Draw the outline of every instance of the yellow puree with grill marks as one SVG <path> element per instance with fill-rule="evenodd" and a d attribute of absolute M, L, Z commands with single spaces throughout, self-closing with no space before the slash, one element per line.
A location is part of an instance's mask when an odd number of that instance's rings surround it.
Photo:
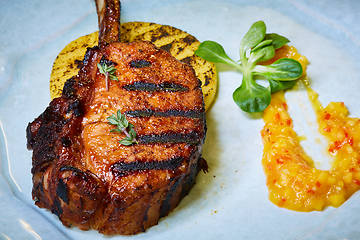
<path fill-rule="evenodd" d="M 331 102 L 326 108 L 322 107 L 315 92 L 309 88 L 308 92 L 309 98 L 313 105 L 316 113 L 320 133 L 326 137 L 329 143 L 328 152 L 334 159 L 331 169 L 327 171 L 316 169 L 312 160 L 301 147 L 299 138 L 293 128 L 292 120 L 288 113 L 283 91 L 274 94 L 270 105 L 264 112 L 264 118 L 265 125 L 261 133 L 264 145 L 264 150 L 262 162 L 267 179 L 270 200 L 278 206 L 297 211 L 307 211 L 322 210 L 328 206 L 338 207 L 355 192 L 360 189 L 360 118 L 349 118 L 347 109 L 343 102 Z M 307 63 L 306 58 L 298 54 L 295 48 L 286 46 L 277 53 L 277 58 L 290 57 L 299 60 L 305 69 Z"/>

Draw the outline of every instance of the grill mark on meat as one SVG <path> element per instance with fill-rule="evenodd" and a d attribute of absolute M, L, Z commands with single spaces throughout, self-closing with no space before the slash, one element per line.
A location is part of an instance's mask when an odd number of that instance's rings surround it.
<path fill-rule="evenodd" d="M 130 67 L 135 68 L 142 68 L 151 66 L 151 62 L 143 59 L 139 59 L 141 60 L 132 60 L 130 63 Z"/>
<path fill-rule="evenodd" d="M 63 166 L 62 166 L 59 171 L 61 172 L 66 171 L 71 171 L 74 177 L 75 176 L 80 177 L 81 179 L 86 181 L 88 178 L 88 174 L 85 172 L 75 167 L 67 165 Z"/>
<path fill-rule="evenodd" d="M 39 190 L 43 193 L 44 193 L 43 182 L 42 180 L 38 185 Z"/>
<path fill-rule="evenodd" d="M 200 169 L 199 166 L 198 162 L 196 162 L 190 166 L 190 173 L 185 177 L 182 185 L 181 198 L 182 198 L 187 195 L 192 187 L 195 183 L 196 177 Z"/>
<path fill-rule="evenodd" d="M 101 91 L 106 89 L 105 81 L 100 80 L 96 83 L 98 88 L 100 91 L 95 93 L 95 99 L 91 104 L 93 108 L 106 108 L 106 106 L 111 106 L 114 108 L 124 110 L 136 110 L 149 109 L 166 111 L 175 109 L 180 110 L 196 110 L 203 111 L 202 98 L 199 97 L 202 95 L 201 89 L 195 89 L 191 90 L 191 86 L 189 87 L 190 91 L 175 92 L 169 92 L 165 91 L 159 92 L 132 91 L 128 91 L 122 87 L 122 80 L 113 83 L 110 87 L 110 91 Z M 121 71 L 117 70 L 117 76 L 121 75 Z M 103 80 L 102 76 L 99 77 Z M 129 80 L 127 84 L 129 84 Z"/>
<path fill-rule="evenodd" d="M 135 82 L 132 84 L 128 84 L 122 87 L 125 89 L 129 91 L 144 91 L 153 92 L 157 91 L 176 92 L 182 92 L 189 91 L 189 88 L 186 87 L 180 84 L 178 84 L 170 82 L 164 82 L 159 84 L 143 82 L 141 81 L 137 81 L 139 82 Z"/>
<path fill-rule="evenodd" d="M 187 174 L 178 179 L 172 181 L 175 181 L 167 193 L 165 200 L 162 202 L 160 210 L 160 217 L 163 217 L 167 215 L 177 204 L 177 202 L 173 202 L 174 198 L 175 197 L 173 196 L 178 194 L 180 199 L 187 195 L 191 188 L 195 183 L 196 177 L 198 173 L 199 169 L 197 162 L 194 162 L 190 167 L 190 172 Z"/>
<path fill-rule="evenodd" d="M 115 176 L 124 176 L 135 172 L 149 170 L 174 170 L 178 168 L 182 163 L 185 159 L 182 157 L 173 157 L 173 158 L 161 161 L 141 162 L 142 161 L 126 162 L 120 161 L 115 163 L 110 166 L 111 170 Z"/>
<path fill-rule="evenodd" d="M 168 72 L 163 69 L 170 69 L 175 65 L 179 64 L 178 60 L 174 59 L 166 59 L 168 60 L 165 64 L 161 61 L 168 53 L 162 50 L 147 51 L 146 48 L 141 48 L 137 49 L 137 51 L 130 55 L 127 54 L 125 49 L 121 50 L 118 49 L 115 43 L 109 46 L 106 50 L 106 56 L 113 61 L 119 63 L 118 67 L 119 71 L 125 71 L 129 73 L 125 75 L 119 79 L 119 83 L 123 82 L 126 83 L 132 82 L 136 80 L 140 81 L 145 79 L 152 82 L 159 83 L 166 81 L 176 82 L 176 83 L 185 85 L 192 89 L 200 87 L 197 81 L 190 80 L 187 76 L 186 72 L 194 71 L 190 66 L 186 64 L 182 64 L 183 66 L 176 71 L 172 71 Z M 130 67 L 130 62 L 138 59 L 151 59 L 151 66 L 147 67 L 139 68 Z M 125 62 L 120 63 L 121 60 Z M 138 53 L 140 51 L 143 53 Z"/>
<path fill-rule="evenodd" d="M 67 165 L 63 166 L 60 168 L 60 171 L 70 171 L 79 172 L 83 172 L 81 170 L 75 167 Z"/>
<path fill-rule="evenodd" d="M 82 178 L 84 180 L 86 180 L 88 178 L 88 174 L 85 172 L 75 167 L 67 165 L 63 166 L 62 166 L 59 171 L 61 172 L 66 171 L 70 171 L 72 172 L 74 176 L 78 176 Z"/>
<path fill-rule="evenodd" d="M 135 110 L 127 111 L 124 113 L 128 116 L 133 117 L 149 117 L 153 116 L 158 117 L 167 117 L 176 116 L 192 118 L 204 118 L 205 113 L 203 111 L 195 110 L 181 110 L 173 109 L 165 111 L 158 111 L 150 109 L 142 109 L 140 110 Z"/>
<path fill-rule="evenodd" d="M 56 191 L 57 196 L 61 199 L 67 204 L 69 203 L 68 195 L 68 191 L 66 183 L 64 183 L 64 181 L 60 178 L 57 186 Z"/>
<path fill-rule="evenodd" d="M 107 57 L 103 56 L 100 61 L 100 63 L 101 65 L 106 64 L 108 66 L 116 66 L 117 64 L 117 63 L 107 59 L 105 58 Z"/>
<path fill-rule="evenodd" d="M 158 134 L 144 135 L 138 136 L 137 140 L 138 140 L 139 144 L 161 143 L 186 143 L 191 145 L 195 145 L 200 143 L 200 137 L 198 133 L 194 131 L 191 132 L 187 134 L 179 133 L 170 133 Z"/>
<path fill-rule="evenodd" d="M 167 215 L 171 209 L 171 200 L 173 199 L 173 195 L 176 191 L 179 186 L 181 187 L 180 183 L 181 183 L 184 177 L 185 176 L 182 176 L 177 179 L 170 188 L 166 196 L 161 205 L 160 210 L 160 217 L 163 217 Z"/>
<path fill-rule="evenodd" d="M 148 220 L 148 216 L 149 210 L 152 206 L 152 200 L 155 194 L 159 192 L 159 190 L 156 190 L 150 194 L 151 196 L 146 208 L 144 212 L 142 228 L 143 228 L 145 232 L 146 228 L 146 226 L 145 225 Z"/>

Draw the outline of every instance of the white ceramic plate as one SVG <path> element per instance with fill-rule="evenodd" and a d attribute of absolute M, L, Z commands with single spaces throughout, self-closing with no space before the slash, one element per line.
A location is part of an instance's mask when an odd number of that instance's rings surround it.
<path fill-rule="evenodd" d="M 259 133 L 263 125 L 261 118 L 250 117 L 239 110 L 232 100 L 232 92 L 240 83 L 242 76 L 219 65 L 219 92 L 215 103 L 207 115 L 208 132 L 203 154 L 211 168 L 208 174 L 200 173 L 195 186 L 190 193 L 172 213 L 146 232 L 131 237 L 115 236 L 113 239 L 217 239 L 360 239 L 359 223 L 360 219 L 360 194 L 355 194 L 343 205 L 337 209 L 329 208 L 322 212 L 301 213 L 278 208 L 268 200 L 264 174 L 261 164 L 262 145 Z M 31 152 L 26 149 L 25 127 L 45 109 L 49 102 L 49 77 L 53 61 L 62 48 L 73 39 L 97 30 L 97 18 L 94 5 L 91 0 L 57 0 L 8 1 L 2 0 L 0 11 L 0 160 L 0 239 L 100 239 L 104 237 L 93 230 L 87 232 L 63 227 L 58 218 L 47 211 L 35 207 L 31 198 Z M 192 34 L 202 41 L 210 39 L 221 43 L 232 58 L 237 59 L 240 39 L 254 21 L 262 19 L 266 22 L 269 32 L 276 32 L 287 36 L 303 55 L 307 56 L 311 63 L 308 69 L 308 74 L 312 80 L 314 89 L 320 93 L 320 99 L 325 105 L 330 101 L 344 101 L 354 116 L 360 116 L 359 92 L 360 88 L 360 29 L 358 25 L 360 2 L 356 0 L 336 1 L 286 0 L 268 1 L 254 0 L 173 0 L 167 1 L 123 0 L 122 21 L 147 21 L 175 26 Z M 309 136 L 304 146 L 321 168 L 328 168 L 327 157 L 323 154 L 326 146 L 312 139 L 317 138 L 315 121 L 305 94 L 300 91 L 287 93 L 287 97 L 297 132 Z"/>

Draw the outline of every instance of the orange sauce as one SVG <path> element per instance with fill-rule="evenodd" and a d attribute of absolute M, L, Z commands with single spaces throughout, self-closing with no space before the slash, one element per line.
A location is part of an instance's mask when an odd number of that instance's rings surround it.
<path fill-rule="evenodd" d="M 291 58 L 296 60 L 299 61 L 302 66 L 303 70 L 303 75 L 307 74 L 306 73 L 306 68 L 308 64 L 308 61 L 306 57 L 298 53 L 297 49 L 296 48 L 292 46 L 284 45 L 284 46 L 276 50 L 275 56 L 270 60 L 261 63 L 264 65 L 268 65 L 274 62 L 279 59 L 284 58 Z"/>
<path fill-rule="evenodd" d="M 284 93 L 280 92 L 273 95 L 271 103 L 264 113 L 263 117 L 265 125 L 261 133 L 264 145 L 264 150 L 262 162 L 267 179 L 270 200 L 278 206 L 297 211 L 307 211 L 322 210 L 328 206 L 338 207 L 355 192 L 360 189 L 360 119 L 356 118 L 349 118 L 348 111 L 343 102 L 331 102 L 327 107 L 323 108 L 318 100 L 318 94 L 309 88 L 308 92 L 309 98 L 313 105 L 316 113 L 320 133 L 326 137 L 329 143 L 328 152 L 334 159 L 332 166 L 330 170 L 320 170 L 315 168 L 313 160 L 308 156 L 300 144 L 300 139 L 294 130 L 292 120 L 287 110 L 287 105 L 284 97 Z M 297 52 L 293 54 L 295 59 L 299 60 L 299 56 Z M 300 62 L 306 66 L 306 61 Z M 297 51 L 294 47 L 291 51 Z"/>

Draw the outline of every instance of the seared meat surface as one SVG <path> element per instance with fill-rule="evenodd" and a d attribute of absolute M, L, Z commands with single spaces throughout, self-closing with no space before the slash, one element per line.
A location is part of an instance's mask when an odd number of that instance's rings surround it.
<path fill-rule="evenodd" d="M 118 43 L 119 33 L 113 29 L 119 29 L 113 16 L 119 15 L 120 7 L 118 0 L 109 0 L 102 3 L 97 3 L 100 29 L 99 46 L 88 50 L 84 58 L 83 65 L 77 76 L 67 80 L 61 97 L 53 100 L 42 114 L 28 125 L 27 132 L 28 148 L 33 150 L 33 189 L 32 194 L 37 206 L 49 209 L 67 226 L 76 226 L 84 230 L 95 229 L 104 234 L 134 234 L 140 232 L 157 223 L 160 217 L 167 215 L 190 189 L 200 168 L 201 149 L 205 136 L 204 104 L 200 85 L 192 68 L 178 61 L 167 52 L 157 48 L 149 42 Z M 122 133 L 110 132 L 114 125 L 109 124 L 107 118 L 119 109 L 135 127 L 138 144 L 127 146 L 122 145 L 118 142 L 126 136 Z M 118 81 L 110 80 L 107 89 L 104 75 L 99 72 L 97 64 L 104 62 L 115 65 Z"/>

